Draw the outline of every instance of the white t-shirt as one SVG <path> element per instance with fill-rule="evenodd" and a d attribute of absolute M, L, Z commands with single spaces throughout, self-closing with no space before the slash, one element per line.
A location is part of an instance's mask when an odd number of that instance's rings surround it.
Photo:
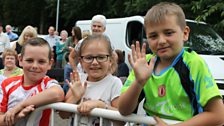
<path fill-rule="evenodd" d="M 91 82 L 87 81 L 87 88 L 85 93 L 81 100 L 99 100 L 99 99 L 104 101 L 109 105 L 111 105 L 111 102 L 116 98 L 120 96 L 121 89 L 122 87 L 122 83 L 120 79 L 115 76 L 108 74 L 106 77 L 101 80 L 97 82 Z M 95 117 L 81 116 L 79 120 L 79 126 L 98 126 L 99 122 L 99 118 L 97 117 Z M 87 77 L 86 73 L 81 75 L 81 81 L 83 85 L 85 81 L 86 81 Z M 110 122 L 109 121 L 105 119 L 103 122 L 104 122 L 103 126 L 110 126 Z"/>
<path fill-rule="evenodd" d="M 46 76 L 37 84 L 26 87 L 24 87 L 22 83 L 24 77 L 22 76 L 16 76 L 4 80 L 0 86 L 0 112 L 4 113 L 16 106 L 19 103 L 30 97 L 39 93 L 45 90 L 54 86 L 56 86 L 60 87 L 60 86 L 57 81 Z M 38 111 L 38 115 L 36 118 L 35 123 L 34 121 L 34 126 L 45 126 L 49 125 L 49 122 L 51 110 L 47 109 L 44 110 L 39 112 Z M 30 116 L 25 116 L 27 117 L 23 118 L 16 123 L 15 126 L 25 126 L 29 117 Z"/>

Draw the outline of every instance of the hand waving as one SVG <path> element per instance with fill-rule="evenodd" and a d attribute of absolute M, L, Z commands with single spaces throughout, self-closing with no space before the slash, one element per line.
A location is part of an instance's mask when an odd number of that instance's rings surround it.
<path fill-rule="evenodd" d="M 136 81 L 143 86 L 148 79 L 151 75 L 154 67 L 154 61 L 155 63 L 154 57 L 153 59 L 152 57 L 149 65 L 146 59 L 146 45 L 147 44 L 143 43 L 142 48 L 142 50 L 140 50 L 140 45 L 138 41 L 136 43 L 136 48 L 133 44 L 131 47 L 132 51 L 132 59 L 129 53 L 128 57 L 130 64 L 132 67 L 134 71 L 136 77 Z"/>
<path fill-rule="evenodd" d="M 86 90 L 87 85 L 86 81 L 83 86 L 81 83 L 80 78 L 78 73 L 76 69 L 74 72 L 70 74 L 70 76 L 71 82 L 70 82 L 67 80 L 66 80 L 68 84 L 69 88 L 70 88 L 73 95 L 75 97 L 79 99 L 83 96 Z"/>

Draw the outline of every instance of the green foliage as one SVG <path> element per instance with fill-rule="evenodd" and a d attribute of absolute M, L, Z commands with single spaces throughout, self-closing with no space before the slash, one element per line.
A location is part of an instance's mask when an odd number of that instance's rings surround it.
<path fill-rule="evenodd" d="M 205 21 L 212 25 L 220 30 L 224 28 L 224 0 L 197 0 L 189 2 L 189 0 L 127 0 L 67 0 L 60 0 L 59 19 L 59 31 L 62 29 L 69 29 L 74 25 L 77 20 L 91 19 L 93 15 L 98 14 L 102 14 L 109 18 L 125 17 L 135 15 L 140 15 L 144 16 L 149 8 L 158 3 L 164 1 L 174 2 L 180 5 L 183 9 L 186 15 L 186 18 L 192 19 L 196 19 L 201 21 Z M 47 32 L 47 27 L 50 25 L 55 25 L 56 15 L 57 0 L 0 0 L 0 20 L 4 20 L 5 23 L 12 24 L 21 28 L 25 27 L 27 25 L 31 25 L 39 27 L 43 31 Z"/>
<path fill-rule="evenodd" d="M 208 22 L 214 26 L 217 30 L 224 32 L 224 1 L 222 0 L 215 0 L 217 1 L 209 0 L 199 0 L 201 1 L 197 1 L 193 2 L 192 10 L 196 13 L 200 12 L 198 16 L 195 19 L 198 21 L 203 21 Z"/>

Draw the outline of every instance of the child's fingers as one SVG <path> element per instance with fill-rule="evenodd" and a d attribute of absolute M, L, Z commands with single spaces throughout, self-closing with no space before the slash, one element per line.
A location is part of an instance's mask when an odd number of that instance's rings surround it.
<path fill-rule="evenodd" d="M 146 43 L 143 43 L 142 47 L 141 56 L 143 58 L 145 58 L 146 52 Z"/>
<path fill-rule="evenodd" d="M 74 82 L 74 78 L 73 73 L 72 71 L 70 74 L 70 79 L 72 83 Z"/>
<path fill-rule="evenodd" d="M 167 126 L 167 125 L 162 119 L 157 116 L 153 116 L 153 117 L 157 123 L 156 122 L 156 126 Z"/>
<path fill-rule="evenodd" d="M 7 112 L 5 115 L 4 120 L 7 125 L 8 126 L 10 126 L 14 124 L 14 117 L 12 113 Z"/>
<path fill-rule="evenodd" d="M 141 53 L 139 41 L 136 41 L 136 50 L 137 58 L 140 58 L 141 57 Z"/>
<path fill-rule="evenodd" d="M 80 80 L 79 75 L 77 71 L 75 71 L 74 73 L 73 71 L 74 77 L 74 81 L 79 81 Z"/>
<path fill-rule="evenodd" d="M 70 85 L 70 83 L 68 79 L 65 80 L 68 85 L 69 87 Z"/>
<path fill-rule="evenodd" d="M 133 61 L 136 61 L 137 57 L 136 54 L 135 45 L 132 44 L 131 46 L 132 56 Z"/>
<path fill-rule="evenodd" d="M 133 68 L 133 61 L 130 54 L 128 54 L 128 60 L 132 68 Z"/>
<path fill-rule="evenodd" d="M 71 90 L 72 90 L 73 86 L 72 87 L 72 83 L 69 82 L 67 78 L 66 81 L 66 82 Z"/>
<path fill-rule="evenodd" d="M 84 90 L 86 90 L 87 86 L 87 82 L 85 80 L 84 85 Z"/>
<path fill-rule="evenodd" d="M 149 66 L 150 70 L 153 70 L 155 63 L 155 57 L 152 57 L 150 60 Z"/>

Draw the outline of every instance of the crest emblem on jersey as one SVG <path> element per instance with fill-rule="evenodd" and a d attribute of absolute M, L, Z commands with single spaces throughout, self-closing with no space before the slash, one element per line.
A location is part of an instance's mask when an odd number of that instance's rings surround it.
<path fill-rule="evenodd" d="M 165 96 L 166 94 L 166 90 L 165 85 L 160 85 L 158 89 L 158 96 L 161 97 Z"/>

